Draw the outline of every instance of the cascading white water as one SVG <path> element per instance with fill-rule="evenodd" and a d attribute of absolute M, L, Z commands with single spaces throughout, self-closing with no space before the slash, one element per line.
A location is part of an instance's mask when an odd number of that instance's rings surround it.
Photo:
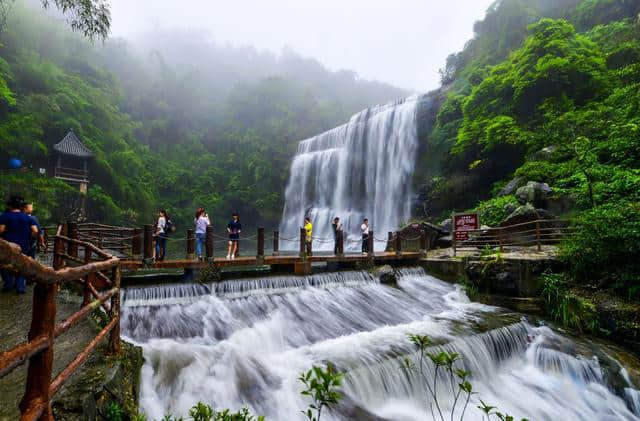
<path fill-rule="evenodd" d="M 402 356 L 415 356 L 415 350 L 406 337 L 407 333 L 428 334 L 440 347 L 461 353 L 466 368 L 472 372 L 471 382 L 478 393 L 472 400 L 466 420 L 480 420 L 481 416 L 475 406 L 480 398 L 515 416 L 538 420 L 636 420 L 640 415 L 637 408 L 638 391 L 621 369 L 619 375 L 629 383 L 619 396 L 608 385 L 604 369 L 589 348 L 582 346 L 544 326 L 532 326 L 517 315 L 492 307 L 470 302 L 460 289 L 426 275 L 421 269 L 398 270 L 398 288 L 381 285 L 366 272 L 346 272 L 299 277 L 293 276 L 233 281 L 195 287 L 176 285 L 126 289 L 123 293 L 122 333 L 143 346 L 145 359 L 140 398 L 141 407 L 150 419 L 159 419 L 168 412 L 183 416 L 195 402 L 204 401 L 218 408 L 249 406 L 256 413 L 265 415 L 268 420 L 303 420 L 300 411 L 309 404 L 300 394 L 299 374 L 314 365 L 331 362 L 346 373 L 343 389 L 345 397 L 335 412 L 323 413 L 323 420 L 378 420 L 409 421 L 431 419 L 423 382 L 398 368 Z M 451 407 L 447 379 L 440 380 L 442 410 L 446 413 Z"/>
<path fill-rule="evenodd" d="M 395 231 L 400 223 L 410 218 L 412 182 L 418 144 L 418 108 L 433 100 L 430 96 L 422 95 L 394 103 L 369 108 L 353 116 L 348 123 L 306 140 L 301 141 L 291 165 L 289 180 L 285 193 L 285 205 L 280 226 L 281 238 L 297 238 L 301 226 L 306 215 L 311 216 L 314 227 L 314 235 L 320 239 L 314 243 L 314 248 L 320 250 L 333 250 L 332 235 L 331 221 L 337 216 L 341 218 L 345 235 L 352 240 L 345 242 L 345 249 L 356 249 L 360 233 L 358 229 L 364 218 L 368 218 L 376 238 L 383 239 L 388 231 Z M 297 247 L 294 241 L 281 241 L 283 249 L 293 249 Z M 383 249 L 386 242 L 377 240 L 375 249 Z"/>

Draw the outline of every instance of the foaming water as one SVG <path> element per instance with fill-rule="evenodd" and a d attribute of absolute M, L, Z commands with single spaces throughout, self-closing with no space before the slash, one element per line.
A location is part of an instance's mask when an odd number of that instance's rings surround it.
<path fill-rule="evenodd" d="M 460 353 L 465 367 L 473 373 L 471 381 L 477 392 L 466 419 L 482 419 L 475 407 L 478 397 L 515 416 L 532 419 L 637 420 L 638 391 L 631 384 L 617 396 L 608 385 L 597 358 L 577 354 L 569 339 L 544 326 L 534 326 L 503 310 L 471 302 L 460 289 L 424 274 L 422 269 L 398 269 L 398 287 L 381 285 L 366 272 L 344 272 L 303 277 L 280 277 L 226 282 L 190 288 L 185 285 L 123 291 L 122 332 L 143 347 L 145 356 L 140 400 L 141 406 L 150 419 L 160 419 L 167 412 L 185 415 L 194 403 L 201 400 L 220 408 L 239 408 L 246 405 L 269 420 L 301 420 L 300 411 L 309 404 L 300 394 L 299 374 L 314 365 L 332 362 L 345 373 L 343 404 L 335 411 L 326 413 L 327 420 L 361 419 L 412 420 L 430 419 L 424 386 L 419 378 L 400 369 L 400 359 L 406 356 L 416 358 L 416 350 L 406 337 L 408 333 L 427 334 L 437 344 L 432 351 L 443 349 Z M 451 410 L 450 381 L 443 375 L 438 379 L 442 408 L 447 415 Z M 492 328 L 479 328 L 486 319 L 493 319 Z M 424 367 L 431 376 L 435 373 L 434 367 Z"/>
<path fill-rule="evenodd" d="M 410 215 L 412 177 L 418 145 L 417 115 L 420 107 L 429 105 L 433 99 L 427 95 L 419 95 L 389 104 L 369 108 L 353 116 L 348 123 L 300 142 L 291 166 L 289 180 L 285 193 L 285 203 L 280 229 L 283 248 L 294 249 L 298 243 L 284 240 L 298 237 L 300 225 L 305 215 L 310 215 L 314 224 L 314 233 L 319 239 L 313 246 L 318 250 L 333 250 L 331 222 L 335 216 L 340 216 L 345 234 L 352 236 L 345 243 L 346 249 L 357 249 L 359 238 L 356 234 L 364 216 L 368 218 L 374 231 L 380 233 L 396 230 L 400 223 L 407 220 Z M 375 242 L 376 249 L 383 250 L 386 241 Z"/>

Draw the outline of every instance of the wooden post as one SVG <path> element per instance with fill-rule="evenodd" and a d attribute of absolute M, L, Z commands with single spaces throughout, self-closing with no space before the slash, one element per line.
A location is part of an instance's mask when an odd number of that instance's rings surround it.
<path fill-rule="evenodd" d="M 369 257 L 373 257 L 374 253 L 374 232 L 370 230 L 369 229 L 367 241 L 368 249 L 368 255 Z"/>
<path fill-rule="evenodd" d="M 93 276 L 93 274 L 89 274 L 85 276 L 83 288 L 83 300 L 81 308 L 87 305 L 91 300 L 91 292 L 90 287 Z M 84 254 L 84 265 L 89 264 L 91 261 L 92 250 L 88 247 L 85 247 Z"/>
<path fill-rule="evenodd" d="M 536 220 L 536 235 L 537 247 L 538 251 L 541 251 L 541 240 L 540 221 L 538 220 Z"/>
<path fill-rule="evenodd" d="M 205 241 L 206 251 L 206 255 L 207 259 L 213 259 L 214 257 L 214 230 L 213 226 L 209 225 L 206 229 L 206 236 Z"/>
<path fill-rule="evenodd" d="M 109 342 L 109 348 L 108 350 L 110 354 L 120 354 L 121 350 L 120 335 L 120 295 L 121 273 L 121 268 L 119 264 L 112 269 L 112 274 L 111 279 L 113 287 L 119 290 L 111 297 L 110 320 L 118 319 L 110 333 Z"/>
<path fill-rule="evenodd" d="M 499 247 L 501 253 L 503 250 L 503 243 L 502 232 L 502 228 L 498 228 L 498 234 Z"/>
<path fill-rule="evenodd" d="M 33 293 L 32 318 L 31 326 L 28 336 L 29 341 L 45 334 L 48 340 L 48 347 L 42 351 L 32 356 L 29 360 L 26 383 L 26 391 L 19 405 L 22 415 L 39 401 L 47 403 L 38 421 L 54 421 L 50 401 L 49 388 L 51 379 L 54 351 L 53 344 L 55 332 L 56 301 L 57 283 L 45 284 L 36 281 Z M 64 260 L 60 253 L 64 253 L 64 245 L 61 239 L 55 238 L 55 248 L 58 254 L 54 258 L 54 269 L 60 269 L 63 265 Z"/>
<path fill-rule="evenodd" d="M 304 228 L 300 228 L 300 245 L 299 256 L 304 260 L 306 260 L 305 245 L 306 236 L 306 232 Z"/>
<path fill-rule="evenodd" d="M 52 263 L 53 269 L 58 270 L 65 266 L 65 261 L 62 255 L 65 253 L 65 249 L 64 240 L 56 236 L 54 238 L 53 261 Z"/>
<path fill-rule="evenodd" d="M 421 253 L 426 256 L 428 249 L 427 233 L 425 229 L 422 229 L 420 233 L 420 243 Z"/>
<path fill-rule="evenodd" d="M 338 248 L 338 255 L 340 256 L 344 256 L 344 232 L 341 230 L 337 232 Z"/>
<path fill-rule="evenodd" d="M 133 230 L 132 245 L 132 255 L 135 257 L 139 257 L 142 253 L 142 230 L 139 228 L 134 228 Z"/>
<path fill-rule="evenodd" d="M 257 258 L 259 259 L 263 259 L 264 257 L 264 228 L 259 227 L 257 231 Z"/>
<path fill-rule="evenodd" d="M 78 240 L 78 228 L 77 223 L 73 222 L 67 222 L 68 232 L 67 237 L 73 240 Z M 68 255 L 74 257 L 78 258 L 78 244 L 72 241 L 68 242 Z"/>
<path fill-rule="evenodd" d="M 385 249 L 385 251 L 391 251 L 390 248 L 394 248 L 394 239 L 393 232 L 389 231 L 388 234 L 387 246 Z"/>
<path fill-rule="evenodd" d="M 153 257 L 153 226 L 149 224 L 144 226 L 144 250 L 143 259 L 146 261 L 150 261 Z"/>
<path fill-rule="evenodd" d="M 455 258 L 457 250 L 456 249 L 456 234 L 455 223 L 455 219 L 452 214 L 452 227 L 451 240 L 453 252 L 453 255 Z"/>
<path fill-rule="evenodd" d="M 186 259 L 190 260 L 195 258 L 195 237 L 194 230 L 189 228 L 186 232 Z"/>
<path fill-rule="evenodd" d="M 273 256 L 277 256 L 280 254 L 279 251 L 279 231 L 275 230 L 273 233 Z"/>
<path fill-rule="evenodd" d="M 396 232 L 395 235 L 395 249 L 396 255 L 400 255 L 402 252 L 402 246 L 400 232 Z"/>

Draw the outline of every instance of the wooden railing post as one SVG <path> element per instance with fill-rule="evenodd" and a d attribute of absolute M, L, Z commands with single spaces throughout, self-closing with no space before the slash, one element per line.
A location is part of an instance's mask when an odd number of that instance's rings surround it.
<path fill-rule="evenodd" d="M 396 232 L 395 235 L 395 249 L 396 255 L 400 255 L 402 252 L 402 246 L 400 232 Z"/>
<path fill-rule="evenodd" d="M 73 240 L 78 240 L 78 226 L 76 222 L 67 222 L 67 231 L 68 229 L 67 237 Z M 68 242 L 68 255 L 77 258 L 78 256 L 78 244 L 72 241 Z"/>
<path fill-rule="evenodd" d="M 501 253 L 503 250 L 503 241 L 502 228 L 498 228 L 498 234 L 499 249 Z"/>
<path fill-rule="evenodd" d="M 274 232 L 273 230 L 273 256 L 277 256 L 280 254 L 279 251 L 279 231 L 275 230 Z"/>
<path fill-rule="evenodd" d="M 153 259 L 153 226 L 149 224 L 144 226 L 144 251 L 143 257 L 144 261 L 149 261 Z"/>
<path fill-rule="evenodd" d="M 206 255 L 207 259 L 213 259 L 214 257 L 214 230 L 213 226 L 209 225 L 206 229 L 205 245 L 206 249 Z"/>
<path fill-rule="evenodd" d="M 63 254 L 65 254 L 65 247 L 64 240 L 57 236 L 54 238 L 53 259 L 52 266 L 54 270 L 58 270 L 64 267 L 65 263 L 65 258 L 64 260 Z"/>
<path fill-rule="evenodd" d="M 56 299 L 57 283 L 51 284 L 36 282 L 34 286 L 33 296 L 32 321 L 27 340 L 31 341 L 42 335 L 47 336 L 48 347 L 42 351 L 32 356 L 29 360 L 26 383 L 26 391 L 19 405 L 22 415 L 34 408 L 39 402 L 46 405 L 38 421 L 54 421 L 50 401 L 49 387 L 51 382 L 51 378 L 54 352 L 53 344 L 55 333 Z"/>
<path fill-rule="evenodd" d="M 195 237 L 194 230 L 192 229 L 187 229 L 186 234 L 186 259 L 194 259 L 195 257 Z"/>
<path fill-rule="evenodd" d="M 390 251 L 390 248 L 394 248 L 394 239 L 393 232 L 389 231 L 388 234 L 387 246 L 385 249 L 385 251 Z"/>
<path fill-rule="evenodd" d="M 344 256 L 344 234 L 342 230 L 339 230 L 337 233 L 338 247 L 338 255 L 340 256 Z"/>
<path fill-rule="evenodd" d="M 300 239 L 300 246 L 299 255 L 304 261 L 306 258 L 305 248 L 306 236 L 306 232 L 304 228 L 300 228 L 300 233 L 299 231 Z"/>
<path fill-rule="evenodd" d="M 121 268 L 119 263 L 117 266 L 113 267 L 111 279 L 113 287 L 119 289 L 111 298 L 110 316 L 111 320 L 115 320 L 117 318 L 118 320 L 113 327 L 110 333 L 109 340 L 109 353 L 114 354 L 120 354 L 121 350 L 120 333 L 120 295 L 121 273 Z"/>
<path fill-rule="evenodd" d="M 369 230 L 367 239 L 368 251 L 368 255 L 369 257 L 373 257 L 374 253 L 374 232 L 370 230 Z"/>
<path fill-rule="evenodd" d="M 132 246 L 132 255 L 135 257 L 139 257 L 142 253 L 142 230 L 139 228 L 135 228 L 133 229 Z"/>
<path fill-rule="evenodd" d="M 91 291 L 90 286 L 93 278 L 93 274 L 89 274 L 85 276 L 83 288 L 83 301 L 81 307 L 83 307 L 88 304 L 91 300 Z M 84 247 L 84 265 L 91 263 L 91 259 L 92 251 L 89 247 Z"/>
<path fill-rule="evenodd" d="M 540 221 L 538 220 L 536 220 L 536 237 L 537 247 L 538 251 L 541 251 L 541 240 Z"/>
<path fill-rule="evenodd" d="M 259 259 L 263 259 L 264 257 L 264 228 L 259 227 L 257 231 L 257 258 Z"/>

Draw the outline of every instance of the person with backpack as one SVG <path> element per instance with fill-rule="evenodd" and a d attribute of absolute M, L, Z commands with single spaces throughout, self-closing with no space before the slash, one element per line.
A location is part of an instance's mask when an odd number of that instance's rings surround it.
<path fill-rule="evenodd" d="M 24 204 L 24 200 L 18 196 L 12 196 L 7 204 L 9 209 L 0 215 L 0 237 L 6 241 L 16 244 L 20 247 L 21 252 L 28 255 L 33 239 L 38 237 L 38 224 L 33 218 L 22 211 Z M 4 283 L 2 290 L 4 292 L 9 292 L 15 289 L 18 294 L 22 294 L 26 293 L 26 284 L 24 276 L 7 270 L 2 270 L 0 273 Z"/>
<path fill-rule="evenodd" d="M 156 261 L 163 261 L 166 255 L 166 246 L 167 242 L 168 234 L 172 227 L 168 225 L 169 219 L 165 210 L 159 210 L 158 216 L 156 224 L 155 235 L 156 243 L 155 247 L 156 255 Z"/>
<path fill-rule="evenodd" d="M 310 217 L 305 217 L 304 224 L 303 228 L 304 228 L 306 234 L 305 237 L 305 243 L 306 255 L 308 256 L 312 256 L 312 236 L 313 226 Z"/>

